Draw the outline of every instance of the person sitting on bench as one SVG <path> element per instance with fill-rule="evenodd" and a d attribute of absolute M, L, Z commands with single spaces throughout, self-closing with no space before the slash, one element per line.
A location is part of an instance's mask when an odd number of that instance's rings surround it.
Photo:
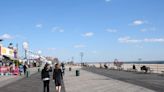
<path fill-rule="evenodd" d="M 147 73 L 148 69 L 144 64 L 141 68 L 141 70 L 145 70 L 145 73 Z"/>
<path fill-rule="evenodd" d="M 104 64 L 105 69 L 109 69 L 108 68 L 107 64 Z"/>

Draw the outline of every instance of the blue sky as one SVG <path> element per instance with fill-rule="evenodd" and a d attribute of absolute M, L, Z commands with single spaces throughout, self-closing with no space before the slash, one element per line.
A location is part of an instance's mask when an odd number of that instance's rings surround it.
<path fill-rule="evenodd" d="M 26 40 L 29 44 L 29 49 L 35 52 L 41 50 L 43 55 L 50 56 L 59 57 L 60 60 L 68 60 L 73 57 L 76 62 L 80 62 L 80 52 L 84 52 L 84 59 L 86 62 L 101 61 L 112 61 L 116 58 L 122 61 L 138 60 L 138 58 L 142 58 L 142 60 L 164 60 L 164 25 L 164 11 L 163 0 L 45 0 L 0 0 L 0 38 L 5 40 L 2 43 L 6 46 L 11 42 L 19 44 L 20 56 L 23 56 L 22 43 Z"/>

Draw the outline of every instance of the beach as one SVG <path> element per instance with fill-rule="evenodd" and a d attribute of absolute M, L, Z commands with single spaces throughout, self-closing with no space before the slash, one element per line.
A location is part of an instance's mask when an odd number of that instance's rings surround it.
<path fill-rule="evenodd" d="M 141 71 L 140 68 L 141 66 L 145 65 L 146 67 L 150 67 L 150 68 L 152 71 L 152 73 L 162 73 L 163 70 L 164 72 L 164 64 L 151 64 L 139 63 L 129 63 L 131 64 L 124 63 L 126 64 L 122 63 L 124 64 L 120 67 L 124 70 L 132 69 L 133 64 L 135 65 L 137 70 L 140 71 Z M 106 63 L 107 64 L 108 68 L 117 69 L 117 67 L 112 63 Z M 92 64 L 87 64 L 90 66 L 94 66 L 98 68 L 100 67 L 100 63 L 94 63 Z M 101 64 L 103 68 L 104 66 L 105 63 L 102 63 Z"/>

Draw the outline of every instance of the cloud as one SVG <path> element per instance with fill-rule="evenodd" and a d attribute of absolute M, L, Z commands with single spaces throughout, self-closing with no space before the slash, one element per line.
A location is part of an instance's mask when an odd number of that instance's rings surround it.
<path fill-rule="evenodd" d="M 111 2 L 111 0 L 104 0 L 107 2 Z"/>
<path fill-rule="evenodd" d="M 85 48 L 86 46 L 82 44 L 77 44 L 79 45 L 74 45 L 74 48 Z"/>
<path fill-rule="evenodd" d="M 97 54 L 99 52 L 96 51 L 92 51 L 93 54 Z"/>
<path fill-rule="evenodd" d="M 55 51 L 57 49 L 55 48 L 47 48 L 47 50 L 51 51 Z"/>
<path fill-rule="evenodd" d="M 36 24 L 36 26 L 34 27 L 38 28 L 42 28 L 44 26 L 41 24 Z"/>
<path fill-rule="evenodd" d="M 139 43 L 143 42 L 146 43 L 144 42 L 149 43 L 162 42 L 164 42 L 164 38 L 152 38 L 138 39 L 133 39 L 127 36 L 125 37 L 121 37 L 117 40 L 121 43 Z"/>
<path fill-rule="evenodd" d="M 28 38 L 22 35 L 19 35 L 19 34 L 15 36 L 16 38 L 26 40 Z"/>
<path fill-rule="evenodd" d="M 115 33 L 119 31 L 115 29 L 114 29 L 107 29 L 106 31 L 111 33 Z"/>
<path fill-rule="evenodd" d="M 144 28 L 139 31 L 143 32 L 147 32 L 149 30 L 145 28 Z"/>
<path fill-rule="evenodd" d="M 164 42 L 164 38 L 146 38 L 142 41 L 147 42 Z"/>
<path fill-rule="evenodd" d="M 15 37 L 10 36 L 12 35 L 6 34 L 4 34 L 0 36 L 0 39 L 13 39 Z"/>
<path fill-rule="evenodd" d="M 133 39 L 127 36 L 125 37 L 120 37 L 118 40 L 119 42 L 124 43 L 137 43 L 141 42 L 141 40 Z"/>
<path fill-rule="evenodd" d="M 147 22 L 143 21 L 145 20 L 137 19 L 139 20 L 134 20 L 132 23 L 132 25 L 137 26 L 141 25 Z"/>
<path fill-rule="evenodd" d="M 136 45 L 137 48 L 144 48 L 144 47 L 140 45 Z"/>
<path fill-rule="evenodd" d="M 60 32 L 60 33 L 64 32 L 64 29 L 63 29 L 59 27 L 53 27 L 51 31 L 52 32 Z"/>
<path fill-rule="evenodd" d="M 144 32 L 156 31 L 156 28 L 152 27 L 154 28 L 144 28 L 139 31 Z"/>
<path fill-rule="evenodd" d="M 84 33 L 83 36 L 86 37 L 91 37 L 95 34 L 92 32 L 86 32 L 88 33 Z"/>

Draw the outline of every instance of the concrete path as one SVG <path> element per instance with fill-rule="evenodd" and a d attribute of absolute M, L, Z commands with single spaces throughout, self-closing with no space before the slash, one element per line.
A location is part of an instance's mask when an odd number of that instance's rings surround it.
<path fill-rule="evenodd" d="M 5 76 L 0 76 L 0 87 L 2 87 L 6 85 L 19 80 L 25 77 L 26 77 L 23 73 L 22 76 L 17 75 Z M 30 74 L 31 75 L 37 72 L 38 71 L 38 67 L 36 68 L 29 68 Z"/>
<path fill-rule="evenodd" d="M 40 73 L 35 73 L 37 74 L 34 74 L 28 78 L 24 78 L 19 80 L 19 81 L 12 82 L 12 83 L 7 85 L 0 88 L 0 92 L 43 92 L 43 85 L 40 75 Z M 55 85 L 53 81 L 51 79 L 50 84 L 50 92 L 55 92 Z M 62 92 L 65 92 L 64 87 L 62 87 Z"/>
<path fill-rule="evenodd" d="M 154 90 L 158 92 L 164 92 L 164 76 L 160 76 L 159 74 L 147 74 L 139 72 L 132 72 L 120 71 L 116 70 L 102 69 L 98 68 L 86 67 L 87 68 L 82 68 L 90 72 L 92 72 L 100 75 L 104 75 L 104 76 L 112 78 L 118 80 L 122 81 L 136 85 L 138 85 L 149 89 Z"/>
<path fill-rule="evenodd" d="M 67 68 L 64 80 L 66 92 L 155 92 L 155 91 L 139 86 L 132 84 L 131 84 L 117 80 L 107 77 L 93 73 L 83 70 L 80 70 L 80 76 L 78 77 L 75 76 L 75 70 L 77 69 L 73 69 L 70 73 Z"/>

